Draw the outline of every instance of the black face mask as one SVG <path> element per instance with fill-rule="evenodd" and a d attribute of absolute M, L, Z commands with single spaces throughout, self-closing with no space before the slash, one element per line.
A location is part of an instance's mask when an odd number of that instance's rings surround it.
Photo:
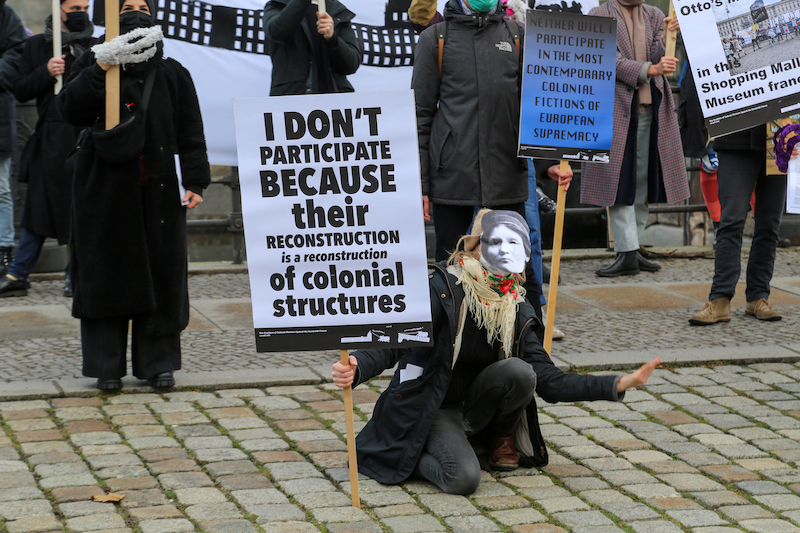
<path fill-rule="evenodd" d="M 145 28 L 153 26 L 153 17 L 149 14 L 139 11 L 129 11 L 121 14 L 119 20 L 120 34 L 124 34 L 139 28 Z"/>
<path fill-rule="evenodd" d="M 89 27 L 90 23 L 88 12 L 66 12 L 66 20 L 64 23 L 65 27 L 71 32 L 81 32 L 85 30 Z"/>

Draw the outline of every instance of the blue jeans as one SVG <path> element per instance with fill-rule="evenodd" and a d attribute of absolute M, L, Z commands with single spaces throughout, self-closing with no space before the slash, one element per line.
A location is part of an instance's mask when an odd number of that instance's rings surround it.
<path fill-rule="evenodd" d="M 540 221 L 536 177 L 536 171 L 532 162 L 529 163 L 528 182 L 529 195 L 528 199 L 525 203 L 525 217 L 529 227 L 530 232 L 531 254 L 531 262 L 540 296 L 540 303 L 543 307 L 547 303 L 543 290 L 543 272 Z"/>
<path fill-rule="evenodd" d="M 481 472 L 479 461 L 468 438 L 485 429 L 496 435 L 504 436 L 514 434 L 526 408 L 532 400 L 536 386 L 536 375 L 529 363 L 519 358 L 512 357 L 495 362 L 484 369 L 470 385 L 463 406 L 452 405 L 440 407 L 434 419 L 416 469 L 415 474 L 433 483 L 445 493 L 467 495 L 475 492 L 480 482 Z"/>
<path fill-rule="evenodd" d="M 13 210 L 14 204 L 10 186 L 10 177 L 11 157 L 0 158 L 0 247 L 13 247 L 15 234 L 14 223 L 14 214 Z"/>
<path fill-rule="evenodd" d="M 18 279 L 26 280 L 35 266 L 44 244 L 46 237 L 38 235 L 23 227 L 20 239 L 19 244 L 12 263 L 8 269 L 8 274 Z M 69 276 L 69 264 L 67 264 L 64 275 Z"/>
<path fill-rule="evenodd" d="M 716 232 L 715 271 L 709 299 L 713 300 L 722 297 L 732 298 L 741 272 L 741 252 L 743 231 L 748 212 L 751 195 L 755 192 L 754 230 L 746 273 L 746 300 L 750 302 L 769 298 L 781 220 L 785 204 L 786 178 L 782 176 L 766 176 L 764 152 L 718 150 L 719 168 L 717 175 L 721 213 L 719 228 Z"/>

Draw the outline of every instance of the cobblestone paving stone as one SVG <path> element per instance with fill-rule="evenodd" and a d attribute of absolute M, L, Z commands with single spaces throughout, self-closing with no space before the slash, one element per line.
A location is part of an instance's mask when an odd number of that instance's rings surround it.
<path fill-rule="evenodd" d="M 800 305 L 783 305 L 784 319 L 777 323 L 762 323 L 745 317 L 741 309 L 734 309 L 732 322 L 747 320 L 746 327 L 697 328 L 689 326 L 687 319 L 702 306 L 702 302 L 683 296 L 687 306 L 650 309 L 611 309 L 585 296 L 584 291 L 601 286 L 634 289 L 654 289 L 672 298 L 679 293 L 670 292 L 675 286 L 690 283 L 710 283 L 713 273 L 713 259 L 664 258 L 659 260 L 664 267 L 660 272 L 614 278 L 598 278 L 593 271 L 608 263 L 608 259 L 572 260 L 562 262 L 559 294 L 577 303 L 579 308 L 564 307 L 558 314 L 557 326 L 568 334 L 565 339 L 554 344 L 554 354 L 564 356 L 621 350 L 636 350 L 642 347 L 641 332 L 647 331 L 647 344 L 655 346 L 672 346 L 690 349 L 764 346 L 764 349 L 796 344 L 800 321 Z M 326 365 L 338 359 L 338 351 L 289 352 L 261 354 L 255 352 L 252 331 L 244 319 L 240 329 L 187 330 L 182 335 L 183 371 L 194 372 L 281 368 L 295 368 L 299 359 L 308 365 Z M 76 336 L 0 340 L 0 381 L 45 380 L 80 377 L 80 339 Z M 248 275 L 244 273 L 195 274 L 189 277 L 190 300 L 225 299 L 246 299 L 250 296 Z M 57 281 L 35 281 L 28 297 L 0 299 L 0 314 L 5 308 L 41 305 L 62 305 L 68 310 L 70 301 L 61 296 L 62 283 Z M 775 265 L 775 279 L 800 277 L 800 249 L 779 249 Z M 728 384 L 723 375 L 718 382 L 702 381 L 707 386 L 726 385 L 721 394 L 735 395 L 742 385 Z M 743 385 L 768 391 L 774 383 L 760 382 Z M 800 401 L 792 397 L 782 401 L 795 401 L 795 406 L 781 406 L 787 409 L 800 409 Z M 192 417 L 175 412 L 177 420 Z M 224 347 L 226 357 L 219 357 L 220 347 Z M 675 343 L 676 331 L 680 336 L 680 344 Z M 743 254 L 742 264 L 746 266 L 747 254 Z M 796 285 L 795 294 L 800 295 L 800 285 Z M 773 373 L 763 379 L 775 379 Z M 728 424 L 738 424 L 732 417 Z M 784 375 L 781 379 L 795 379 Z"/>
<path fill-rule="evenodd" d="M 601 533 L 619 531 L 642 533 L 767 533 L 800 532 L 800 412 L 793 403 L 800 400 L 800 363 L 763 363 L 748 365 L 680 366 L 656 370 L 647 387 L 627 393 L 624 403 L 603 402 L 545 405 L 540 409 L 542 430 L 550 448 L 550 465 L 541 469 L 520 469 L 511 473 L 484 472 L 480 489 L 468 497 L 443 494 L 426 482 L 411 480 L 399 486 L 384 486 L 361 476 L 361 509 L 352 508 L 340 412 L 328 410 L 328 404 L 340 405 L 340 391 L 330 384 L 225 390 L 105 395 L 88 398 L 59 398 L 0 402 L 0 531 L 207 532 L 474 532 Z M 357 399 L 374 400 L 387 381 L 376 380 L 354 391 Z M 89 501 L 92 495 L 110 492 L 125 495 L 117 504 Z M 167 421 L 169 415 L 186 413 L 204 415 L 187 423 Z M 745 384 L 730 395 L 706 383 Z M 264 450 L 248 444 L 278 440 L 283 445 Z M 686 409 L 698 405 L 716 406 L 709 414 Z M 363 425 L 370 413 L 356 409 L 356 419 Z M 36 432 L 46 432 L 44 441 L 30 438 Z M 247 421 L 230 430 L 230 420 Z"/>

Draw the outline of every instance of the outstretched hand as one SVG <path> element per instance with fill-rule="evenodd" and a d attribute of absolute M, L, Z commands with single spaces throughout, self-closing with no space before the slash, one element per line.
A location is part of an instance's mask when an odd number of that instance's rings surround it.
<path fill-rule="evenodd" d="M 617 390 L 618 393 L 623 392 L 631 388 L 645 384 L 652 372 L 661 361 L 660 356 L 650 362 L 643 365 L 637 370 L 630 374 L 625 375 L 618 381 Z"/>
<path fill-rule="evenodd" d="M 357 361 L 354 356 L 350 355 L 348 360 L 349 364 L 345 365 L 339 361 L 332 365 L 332 377 L 335 385 L 343 389 L 351 386 L 353 382 L 357 365 Z"/>

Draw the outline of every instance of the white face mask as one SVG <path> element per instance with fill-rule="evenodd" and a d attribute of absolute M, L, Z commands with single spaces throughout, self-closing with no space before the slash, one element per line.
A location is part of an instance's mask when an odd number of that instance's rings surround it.
<path fill-rule="evenodd" d="M 486 262 L 496 269 L 511 273 L 523 273 L 526 265 L 530 258 L 527 256 L 525 247 L 518 233 L 505 225 L 500 224 L 493 228 L 490 235 L 481 237 L 481 253 Z"/>

